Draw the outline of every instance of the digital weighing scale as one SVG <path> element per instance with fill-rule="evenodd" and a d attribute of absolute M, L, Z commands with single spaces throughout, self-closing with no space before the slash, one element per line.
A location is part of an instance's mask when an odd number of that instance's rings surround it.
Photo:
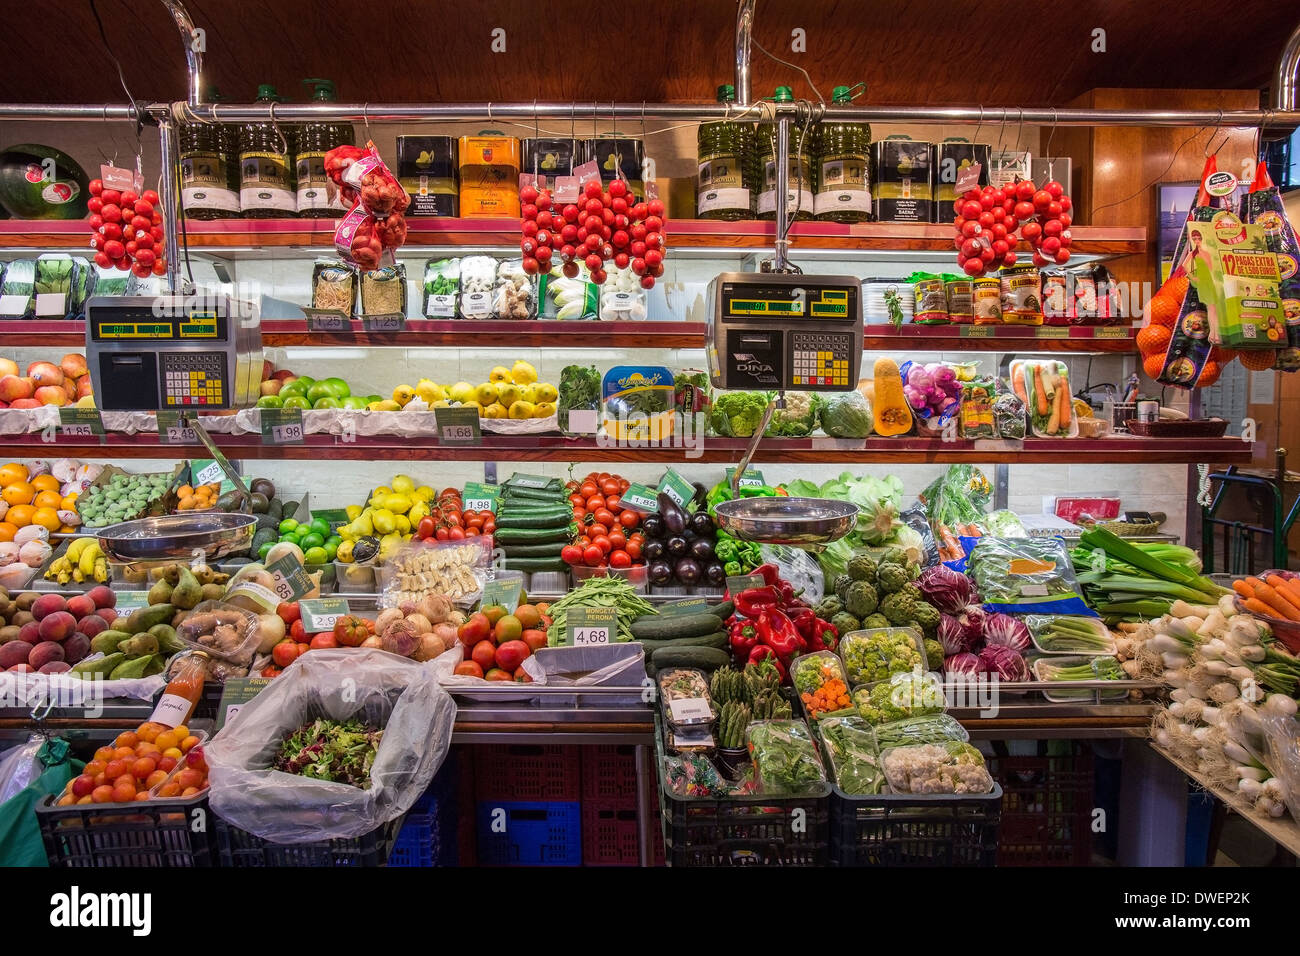
<path fill-rule="evenodd" d="M 177 296 L 93 297 L 86 304 L 86 355 L 98 408 L 109 410 L 188 410 L 225 409 L 253 406 L 259 396 L 263 357 L 260 332 L 260 313 L 257 304 L 224 296 L 202 298 Z"/>
<path fill-rule="evenodd" d="M 863 317 L 860 279 L 850 276 L 821 276 L 775 273 L 722 273 L 708 285 L 708 299 L 712 313 L 706 338 L 711 383 L 718 388 L 750 390 L 852 391 L 859 380 L 863 347 Z"/>

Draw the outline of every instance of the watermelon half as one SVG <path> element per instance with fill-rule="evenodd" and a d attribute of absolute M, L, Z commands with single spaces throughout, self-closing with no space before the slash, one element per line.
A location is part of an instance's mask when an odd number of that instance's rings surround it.
<path fill-rule="evenodd" d="M 19 219 L 59 220 L 86 218 L 89 180 L 82 168 L 69 156 L 56 148 L 38 144 L 22 144 L 9 147 L 0 153 L 0 205 L 13 217 Z"/>

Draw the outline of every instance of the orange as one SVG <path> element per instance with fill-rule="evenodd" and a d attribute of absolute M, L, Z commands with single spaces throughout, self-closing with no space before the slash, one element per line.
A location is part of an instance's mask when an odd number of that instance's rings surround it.
<path fill-rule="evenodd" d="M 39 491 L 59 492 L 61 486 L 58 480 L 53 476 L 49 474 L 43 474 L 31 479 L 31 484 Z"/>
<path fill-rule="evenodd" d="M 0 542 L 8 542 L 13 540 L 19 528 L 9 521 L 4 521 L 0 523 Z"/>
<path fill-rule="evenodd" d="M 55 510 L 47 507 L 44 507 L 35 509 L 32 519 L 32 523 L 44 527 L 49 531 L 53 532 L 58 531 L 62 524 Z"/>
<path fill-rule="evenodd" d="M 30 505 L 22 504 L 24 505 L 16 505 L 10 508 L 6 515 L 7 522 L 12 524 L 19 528 L 27 526 L 31 524 L 35 515 L 36 509 Z"/>
<path fill-rule="evenodd" d="M 1164 354 L 1172 337 L 1171 329 L 1165 326 L 1152 324 L 1144 327 L 1139 331 L 1136 337 L 1136 342 L 1140 351 L 1145 355 L 1158 352 Z"/>
<path fill-rule="evenodd" d="M 26 481 L 29 473 L 27 467 L 19 463 L 8 463 L 0 468 L 0 487 L 4 487 L 15 482 Z"/>
<path fill-rule="evenodd" d="M 67 534 L 76 533 L 78 529 L 77 526 L 69 525 L 63 525 L 58 529 L 58 533 Z"/>
<path fill-rule="evenodd" d="M 0 494 L 4 501 L 11 505 L 29 505 L 33 500 L 37 490 L 27 481 L 17 481 L 4 487 Z"/>
<path fill-rule="evenodd" d="M 79 494 L 74 492 L 61 499 L 60 506 L 63 510 L 75 510 L 77 501 Z"/>
<path fill-rule="evenodd" d="M 57 490 L 53 491 L 47 490 L 40 490 L 32 503 L 38 508 L 47 508 L 53 510 L 59 509 L 62 505 L 62 497 Z"/>
<path fill-rule="evenodd" d="M 1221 368 L 1218 363 L 1212 360 L 1207 360 L 1203 366 L 1201 373 L 1197 380 L 1195 387 L 1199 388 L 1213 385 L 1219 379 L 1221 372 Z"/>
<path fill-rule="evenodd" d="M 1163 284 L 1156 294 L 1169 296 L 1180 305 L 1186 296 L 1190 282 L 1186 273 L 1169 279 Z"/>
<path fill-rule="evenodd" d="M 194 495 L 194 488 L 188 484 L 183 484 L 177 491 L 178 497 L 183 498 L 181 499 Z"/>
<path fill-rule="evenodd" d="M 1181 299 L 1176 299 L 1169 295 L 1157 294 L 1150 302 L 1151 323 L 1172 328 L 1176 323 L 1182 304 Z"/>
<path fill-rule="evenodd" d="M 196 498 L 192 495 L 187 495 L 182 497 L 178 503 L 178 510 L 193 510 L 196 506 Z"/>
<path fill-rule="evenodd" d="M 1241 349 L 1239 355 L 1240 360 L 1246 368 L 1257 371 L 1273 369 L 1276 359 L 1276 352 L 1271 349 L 1259 349 Z"/>
<path fill-rule="evenodd" d="M 1143 369 L 1147 376 L 1153 379 L 1157 379 L 1164 367 L 1165 358 L 1164 354 L 1158 353 L 1147 356 L 1143 362 Z"/>

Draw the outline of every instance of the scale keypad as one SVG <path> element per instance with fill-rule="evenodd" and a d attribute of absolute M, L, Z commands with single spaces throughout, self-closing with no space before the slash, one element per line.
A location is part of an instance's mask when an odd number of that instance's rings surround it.
<path fill-rule="evenodd" d="M 225 354 L 218 352 L 194 353 L 161 353 L 162 365 L 163 395 L 168 406 L 188 406 L 199 405 L 220 406 L 225 403 L 223 384 L 225 376 Z"/>
<path fill-rule="evenodd" d="M 851 337 L 839 334 L 803 332 L 796 332 L 792 333 L 792 384 L 807 386 L 817 385 L 850 387 L 849 377 Z"/>

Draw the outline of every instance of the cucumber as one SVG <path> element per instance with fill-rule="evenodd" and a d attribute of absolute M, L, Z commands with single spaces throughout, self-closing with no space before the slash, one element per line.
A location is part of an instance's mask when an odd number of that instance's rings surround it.
<path fill-rule="evenodd" d="M 573 508 L 566 504 L 562 505 L 536 504 L 517 504 L 511 503 L 500 508 L 497 513 L 498 522 L 502 517 L 513 515 L 534 515 L 538 514 L 567 516 L 571 521 L 573 516 Z"/>
<path fill-rule="evenodd" d="M 531 573 L 542 572 L 565 572 L 568 567 L 563 560 L 557 557 L 553 558 L 531 557 L 512 557 L 507 555 L 504 564 L 506 570 L 514 570 Z"/>
<path fill-rule="evenodd" d="M 649 656 L 661 648 L 686 648 L 691 647 L 714 648 L 723 650 L 727 648 L 729 640 L 728 635 L 722 631 L 716 631 L 705 635 L 669 640 L 636 639 L 643 647 L 645 654 Z"/>
<path fill-rule="evenodd" d="M 708 607 L 708 612 L 723 620 L 731 617 L 735 610 L 733 601 L 724 601 L 716 605 Z"/>
<path fill-rule="evenodd" d="M 493 534 L 494 543 L 508 549 L 512 545 L 528 545 L 548 543 L 555 543 L 560 546 L 570 541 L 571 535 L 566 525 L 565 527 L 547 528 L 530 528 L 498 527 Z"/>
<path fill-rule="evenodd" d="M 731 664 L 731 655 L 725 651 L 717 648 L 688 646 L 686 647 L 660 647 L 651 653 L 651 660 L 656 670 L 668 667 L 691 667 L 703 670 L 712 670 Z"/>
<path fill-rule="evenodd" d="M 705 611 L 691 614 L 677 614 L 671 615 L 649 614 L 639 617 L 632 621 L 630 629 L 634 639 L 668 640 L 706 635 L 718 630 L 720 618 L 713 613 Z"/>
<path fill-rule="evenodd" d="M 562 514 L 556 513 L 512 513 L 508 515 L 499 515 L 496 520 L 498 531 L 502 528 L 529 529 L 552 529 L 567 528 L 572 521 L 572 512 Z"/>
<path fill-rule="evenodd" d="M 541 557 L 554 558 L 559 556 L 563 544 L 553 543 L 529 544 L 511 544 L 502 546 L 507 558 L 534 558 Z"/>
<path fill-rule="evenodd" d="M 501 496 L 503 501 L 530 500 L 548 503 L 568 503 L 568 497 L 561 491 L 552 491 L 543 489 L 521 488 L 506 485 Z"/>

